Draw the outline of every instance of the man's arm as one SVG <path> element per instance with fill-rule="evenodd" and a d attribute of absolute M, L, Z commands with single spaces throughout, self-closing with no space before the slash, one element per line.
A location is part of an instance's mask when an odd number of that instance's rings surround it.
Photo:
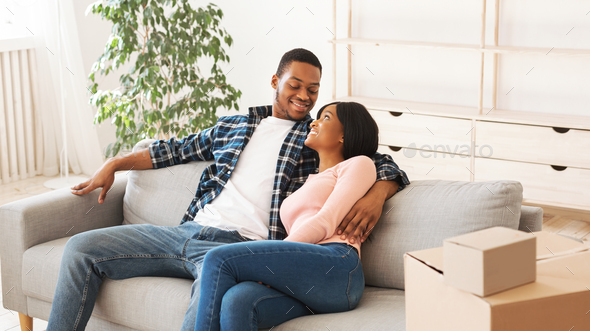
<path fill-rule="evenodd" d="M 378 221 L 381 215 L 385 201 L 390 198 L 397 192 L 403 190 L 410 182 L 403 170 L 401 170 L 389 155 L 376 153 L 372 158 L 376 165 L 377 169 L 377 181 L 364 197 L 359 200 L 343 220 L 337 230 L 337 234 L 342 234 L 341 239 L 350 238 L 351 243 L 358 239 L 363 243 L 371 232 Z"/>
<path fill-rule="evenodd" d="M 213 160 L 213 152 L 212 154 L 214 136 L 216 131 L 216 126 L 213 127 L 179 140 L 172 138 L 167 141 L 163 140 L 156 141 L 147 148 L 138 151 L 124 156 L 111 158 L 106 161 L 101 168 L 97 170 L 89 180 L 71 188 L 74 195 L 84 195 L 100 187 L 103 187 L 98 199 L 99 204 L 102 204 L 114 181 L 114 175 L 116 171 L 127 170 L 142 170 L 165 167 L 194 161 Z"/>

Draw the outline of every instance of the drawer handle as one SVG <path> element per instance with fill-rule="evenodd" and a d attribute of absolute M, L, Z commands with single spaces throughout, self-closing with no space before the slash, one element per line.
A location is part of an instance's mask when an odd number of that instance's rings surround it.
<path fill-rule="evenodd" d="M 567 133 L 570 129 L 568 128 L 556 127 L 552 127 L 555 132 L 561 133 L 564 134 L 562 133 Z"/>
<path fill-rule="evenodd" d="M 563 171 L 568 168 L 566 167 L 568 166 L 563 166 L 551 165 L 552 168 L 557 171 Z"/>
<path fill-rule="evenodd" d="M 400 151 L 402 147 L 392 146 L 388 146 L 390 150 L 395 151 L 393 152 L 397 152 Z"/>
<path fill-rule="evenodd" d="M 397 117 L 401 116 L 403 113 L 401 112 L 397 112 L 389 111 L 389 112 L 392 116 Z"/>

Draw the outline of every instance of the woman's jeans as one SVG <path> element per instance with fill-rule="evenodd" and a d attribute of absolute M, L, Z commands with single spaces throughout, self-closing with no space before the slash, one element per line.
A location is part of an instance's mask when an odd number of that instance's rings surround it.
<path fill-rule="evenodd" d="M 255 330 L 259 327 L 273 327 L 269 323 L 286 321 L 292 318 L 308 314 L 341 312 L 355 309 L 364 291 L 364 277 L 359 256 L 351 246 L 341 243 L 312 244 L 280 241 L 252 241 L 217 247 L 208 252 L 204 259 L 201 280 L 201 288 L 195 330 Z M 276 300 L 271 300 L 263 307 L 257 307 L 251 299 L 262 299 L 259 295 L 260 284 L 254 283 L 259 281 L 271 286 L 268 290 L 268 297 L 277 296 Z M 248 296 L 248 289 L 254 292 L 252 296 Z"/>
<path fill-rule="evenodd" d="M 78 234 L 69 239 L 64 250 L 47 330 L 54 331 L 84 330 L 92 312 L 100 285 L 105 278 L 120 279 L 143 276 L 173 277 L 194 279 L 190 302 L 181 330 L 194 330 L 197 309 L 200 273 L 203 258 L 208 251 L 215 247 L 248 240 L 239 235 L 238 231 L 228 231 L 200 225 L 193 221 L 175 227 L 157 226 L 144 224 L 140 225 L 126 225 L 94 230 Z"/>

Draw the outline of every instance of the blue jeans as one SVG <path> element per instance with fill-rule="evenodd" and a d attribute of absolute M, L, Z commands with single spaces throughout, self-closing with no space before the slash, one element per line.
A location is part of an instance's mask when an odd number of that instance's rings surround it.
<path fill-rule="evenodd" d="M 229 289 L 222 298 L 221 309 L 220 322 L 222 330 L 257 330 L 257 328 L 271 328 L 294 318 L 313 314 L 302 302 L 284 293 L 252 281 L 246 281 L 237 284 Z"/>
<path fill-rule="evenodd" d="M 296 300 L 276 300 L 269 305 L 273 313 L 265 312 L 266 315 L 275 315 L 284 321 L 305 314 L 304 307 L 312 313 L 330 313 L 347 311 L 356 308 L 364 289 L 364 277 L 359 256 L 352 247 L 342 243 L 329 243 L 317 245 L 293 242 L 269 241 L 246 242 L 218 247 L 208 252 L 204 259 L 201 286 L 195 330 L 257 330 L 260 321 L 252 318 L 251 299 L 260 294 L 259 287 L 250 284 L 250 289 L 255 292 L 248 299 L 248 294 L 241 282 L 259 281 L 272 287 L 269 295 L 281 293 Z M 237 293 L 241 293 L 245 300 L 239 301 L 235 299 Z M 227 318 L 225 314 L 232 314 L 232 318 Z M 239 306 L 248 306 L 241 310 Z M 233 305 L 238 308 L 232 310 Z"/>
<path fill-rule="evenodd" d="M 248 240 L 240 236 L 237 231 L 227 231 L 201 225 L 193 221 L 174 227 L 157 226 L 144 224 L 140 225 L 127 225 L 94 230 L 75 235 L 67 242 L 62 259 L 47 331 L 84 330 L 91 315 L 100 286 L 104 278 L 121 279 L 143 276 L 153 276 L 195 279 L 192 288 L 190 305 L 184 319 L 182 330 L 194 330 L 197 307 L 201 266 L 205 254 L 211 249 L 230 243 L 235 243 Z"/>

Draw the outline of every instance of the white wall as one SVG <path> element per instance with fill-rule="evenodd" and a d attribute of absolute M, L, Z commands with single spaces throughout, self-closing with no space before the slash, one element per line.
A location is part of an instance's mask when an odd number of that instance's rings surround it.
<path fill-rule="evenodd" d="M 299 47 L 307 48 L 316 54 L 324 66 L 321 89 L 317 105 L 321 105 L 331 98 L 331 45 L 327 41 L 331 38 L 331 34 L 325 27 L 331 27 L 331 13 L 332 3 L 328 1 L 317 2 L 313 1 L 259 1 L 251 2 L 232 0 L 214 2 L 225 12 L 222 23 L 234 40 L 233 46 L 227 50 L 232 62 L 221 67 L 226 72 L 232 71 L 227 75 L 227 81 L 242 92 L 242 97 L 239 103 L 240 113 L 246 113 L 249 106 L 272 104 L 271 76 L 275 73 L 281 57 L 288 50 Z M 86 7 L 95 0 L 79 0 L 75 3 L 84 62 L 89 74 L 91 65 L 99 56 L 110 33 L 110 26 L 91 13 L 87 18 L 84 14 Z M 114 141 L 114 128 L 104 122 L 99 129 L 100 140 L 104 151 L 109 142 Z M 103 89 L 116 87 L 118 83 L 117 75 L 110 75 L 99 85 Z M 238 112 L 219 111 L 217 115 L 237 114 Z M 197 5 L 206 5 L 210 1 L 192 1 Z"/>
<path fill-rule="evenodd" d="M 232 62 L 222 67 L 228 74 L 228 81 L 243 92 L 239 105 L 242 114 L 249 106 L 272 103 L 270 80 L 283 53 L 293 48 L 303 47 L 311 50 L 318 56 L 324 67 L 318 106 L 330 101 L 332 92 L 332 47 L 328 40 L 332 38 L 332 1 L 252 1 L 223 0 L 215 2 L 225 13 L 222 23 L 236 43 L 228 50 Z M 448 51 L 427 51 L 415 49 L 367 46 L 353 46 L 353 94 L 367 96 L 470 106 L 477 106 L 479 75 L 479 53 Z M 590 57 L 575 58 L 538 55 L 501 55 L 498 80 L 498 108 L 505 109 L 567 114 L 590 115 Z M 352 37 L 412 40 L 475 44 L 479 44 L 481 1 L 465 0 L 444 1 L 430 0 L 401 1 L 375 0 L 354 0 Z M 575 0 L 560 2 L 545 0 L 501 1 L 499 41 L 500 45 L 567 48 L 590 48 L 590 0 Z M 94 0 L 77 0 L 76 4 L 77 20 L 85 64 L 88 69 L 99 55 L 110 32 L 110 26 L 93 15 L 84 16 L 85 8 Z M 339 96 L 346 92 L 345 60 L 347 51 L 344 45 L 338 45 L 338 84 Z M 492 55 L 486 56 L 484 106 L 491 109 Z M 338 37 L 344 37 L 346 32 L 347 1 L 338 0 Z M 488 1 L 486 43 L 491 46 L 493 39 L 494 1 Z M 114 130 L 104 123 L 99 130 L 102 147 L 114 140 Z M 118 81 L 113 75 L 103 80 L 103 88 L 114 88 Z M 205 5 L 210 1 L 193 1 L 194 4 Z"/>

